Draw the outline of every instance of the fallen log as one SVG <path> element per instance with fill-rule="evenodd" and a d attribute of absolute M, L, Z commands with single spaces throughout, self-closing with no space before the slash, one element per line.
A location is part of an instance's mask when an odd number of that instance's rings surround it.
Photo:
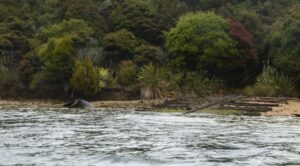
<path fill-rule="evenodd" d="M 293 114 L 293 116 L 298 117 L 300 117 L 300 114 Z"/>
<path fill-rule="evenodd" d="M 208 108 L 218 105 L 223 105 L 230 102 L 240 99 L 245 98 L 245 96 L 239 96 L 235 97 L 229 96 L 225 96 L 227 97 L 223 97 L 221 101 L 215 101 L 213 102 L 200 107 L 193 107 L 187 108 L 190 110 L 184 113 L 185 114 L 193 113 L 195 112 Z"/>
<path fill-rule="evenodd" d="M 231 105 L 242 106 L 262 106 L 275 107 L 279 107 L 281 103 L 272 103 L 256 102 L 252 101 L 254 102 L 247 102 L 243 100 L 239 101 L 234 101 L 227 103 L 228 105 L 233 104 Z"/>
<path fill-rule="evenodd" d="M 272 109 L 272 107 L 256 107 L 258 106 L 250 107 L 244 107 L 228 106 L 224 106 L 219 108 L 220 109 L 229 110 L 233 109 L 231 110 L 240 110 L 245 111 L 260 112 L 264 112 L 271 111 Z"/>

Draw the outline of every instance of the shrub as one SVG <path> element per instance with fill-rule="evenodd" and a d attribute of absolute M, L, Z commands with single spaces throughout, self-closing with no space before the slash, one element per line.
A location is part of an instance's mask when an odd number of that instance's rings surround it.
<path fill-rule="evenodd" d="M 276 92 L 274 88 L 275 87 L 273 87 L 269 85 L 263 84 L 256 84 L 255 86 L 251 87 L 249 87 L 245 88 L 244 93 L 245 95 L 249 96 L 253 96 L 268 97 L 275 96 Z"/>
<path fill-rule="evenodd" d="M 18 77 L 19 75 L 17 71 L 18 70 L 12 69 L 10 69 L 5 67 L 1 65 L 0 66 L 0 85 L 3 89 L 4 90 L 10 93 L 12 93 L 12 90 L 18 85 L 19 77 Z"/>
<path fill-rule="evenodd" d="M 209 78 L 204 75 L 205 74 L 191 72 L 186 74 L 185 78 L 181 78 L 184 80 L 184 84 L 182 88 L 185 94 L 189 94 L 190 95 L 194 94 L 200 96 L 204 96 L 212 94 L 217 93 L 223 88 L 223 81 L 215 78 Z"/>
<path fill-rule="evenodd" d="M 164 68 L 160 68 L 151 64 L 147 65 L 146 65 L 143 67 L 138 75 L 138 80 L 140 81 L 142 88 L 151 93 L 151 95 L 147 95 L 151 98 L 157 99 L 158 98 L 162 98 L 162 96 L 161 91 L 168 86 L 168 82 L 166 78 L 167 76 L 167 70 Z"/>
<path fill-rule="evenodd" d="M 44 84 L 48 81 L 44 81 L 49 77 L 46 72 L 42 71 L 40 72 L 38 72 L 34 74 L 32 80 L 31 80 L 29 88 L 33 90 L 36 89 L 43 84 Z"/>
<path fill-rule="evenodd" d="M 115 70 L 120 61 L 125 60 L 131 59 L 133 58 L 136 46 L 137 43 L 136 38 L 133 34 L 125 29 L 123 29 L 116 32 L 110 33 L 105 35 L 103 41 L 103 45 L 104 53 L 107 58 L 105 59 L 105 63 L 109 65 L 110 69 L 111 69 Z"/>
<path fill-rule="evenodd" d="M 26 86 L 28 86 L 32 80 L 35 73 L 39 71 L 40 69 L 41 63 L 38 57 L 34 56 L 25 56 L 20 62 L 17 67 L 17 70 L 19 74 L 19 79 L 22 84 Z"/>
<path fill-rule="evenodd" d="M 135 85 L 137 82 L 137 66 L 133 63 L 134 62 L 129 60 L 127 61 L 122 61 L 118 66 L 116 73 L 116 79 L 118 83 L 119 84 L 124 86 L 128 86 Z"/>
<path fill-rule="evenodd" d="M 146 64 L 152 63 L 155 64 L 162 65 L 166 64 L 168 60 L 168 55 L 160 48 L 155 46 L 149 45 L 144 45 L 146 44 L 142 45 L 135 50 L 136 52 L 134 59 L 136 63 L 138 66 L 142 66 Z"/>
<path fill-rule="evenodd" d="M 109 77 L 109 73 L 107 69 L 106 69 L 95 67 L 90 59 L 86 59 L 82 61 L 76 61 L 75 64 L 72 77 L 70 81 L 70 84 L 73 91 L 77 94 L 81 95 L 85 97 L 91 97 L 101 90 L 101 88 L 105 87 L 106 85 L 106 81 L 107 81 Z"/>
<path fill-rule="evenodd" d="M 269 66 L 265 66 L 264 70 L 260 76 L 258 76 L 257 80 L 254 86 L 252 87 L 247 87 L 244 91 L 246 95 L 255 96 L 269 96 L 267 97 L 276 96 L 294 96 L 295 86 L 294 80 L 285 75 L 274 68 L 268 65 Z"/>

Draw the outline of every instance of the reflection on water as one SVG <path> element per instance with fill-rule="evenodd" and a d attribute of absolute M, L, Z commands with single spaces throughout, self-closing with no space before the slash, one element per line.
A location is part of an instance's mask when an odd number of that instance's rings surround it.
<path fill-rule="evenodd" d="M 300 118 L 286 117 L 257 117 L 223 116 L 200 114 L 185 115 L 178 113 L 145 113 L 117 110 L 78 110 L 37 108 L 33 109 L 27 108 L 1 108 L 0 113 L 0 165 L 28 164 L 43 165 L 141 165 L 300 165 Z"/>

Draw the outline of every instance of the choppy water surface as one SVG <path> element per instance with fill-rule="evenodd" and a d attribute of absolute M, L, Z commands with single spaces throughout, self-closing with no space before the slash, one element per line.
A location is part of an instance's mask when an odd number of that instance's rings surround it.
<path fill-rule="evenodd" d="M 14 108 L 0 108 L 0 165 L 12 165 L 16 164 L 35 165 L 159 165 L 300 165 L 300 119 L 291 117 L 257 117 L 223 116 L 200 114 L 184 115 L 180 113 L 160 113 L 107 110 L 75 110 Z"/>

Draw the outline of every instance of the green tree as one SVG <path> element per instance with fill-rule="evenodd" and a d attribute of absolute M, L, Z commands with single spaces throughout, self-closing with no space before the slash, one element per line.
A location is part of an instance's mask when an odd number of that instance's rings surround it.
<path fill-rule="evenodd" d="M 133 61 L 129 60 L 125 61 L 122 61 L 118 66 L 116 73 L 116 78 L 118 83 L 123 86 L 127 86 L 127 87 L 136 85 L 137 81 L 137 75 L 138 69 L 136 65 L 135 65 Z"/>
<path fill-rule="evenodd" d="M 76 61 L 75 64 L 71 80 L 70 79 L 70 84 L 73 91 L 77 94 L 81 96 L 87 97 L 91 97 L 99 92 L 102 88 L 106 86 L 106 82 L 109 78 L 109 72 L 107 69 L 95 67 L 90 59 L 86 59 L 82 61 Z"/>
<path fill-rule="evenodd" d="M 52 38 L 56 38 L 66 36 L 71 36 L 78 40 L 83 40 L 89 37 L 93 33 L 93 29 L 86 24 L 83 20 L 73 19 L 69 19 L 71 20 L 65 20 L 59 23 L 47 26 L 42 28 L 40 33 L 39 34 L 41 37 L 42 38 L 46 40 Z"/>
<path fill-rule="evenodd" d="M 168 60 L 168 56 L 166 52 L 165 52 L 160 48 L 155 46 L 144 44 L 136 48 L 135 53 L 134 61 L 140 66 L 141 66 L 152 63 L 158 65 L 163 65 L 167 64 Z"/>
<path fill-rule="evenodd" d="M 149 8 L 150 4 L 149 1 L 141 0 L 125 0 L 112 12 L 111 17 L 114 23 L 115 29 L 117 30 L 125 28 L 132 32 L 138 37 L 147 41 L 153 44 L 161 44 L 163 41 L 163 32 L 164 28 L 161 24 L 161 18 Z"/>
<path fill-rule="evenodd" d="M 87 42 L 85 40 L 89 38 L 93 31 L 83 20 L 72 19 L 70 20 L 65 20 L 59 23 L 47 26 L 42 28 L 38 35 L 39 35 L 41 39 L 46 41 L 45 45 L 34 42 L 35 51 L 41 60 L 42 64 L 42 68 L 40 72 L 36 73 L 31 84 L 31 87 L 34 88 L 41 83 L 46 82 L 53 85 L 66 85 L 71 77 L 72 73 L 72 69 L 76 55 L 77 49 L 84 46 Z"/>
<path fill-rule="evenodd" d="M 103 38 L 104 33 L 108 31 L 108 28 L 104 18 L 103 18 L 102 14 L 99 13 L 98 9 L 100 5 L 101 1 L 85 0 L 64 0 L 63 2 L 64 18 L 67 19 L 75 19 L 73 18 L 84 20 L 94 29 L 95 29 L 95 33 L 94 37 L 97 38 Z"/>
<path fill-rule="evenodd" d="M 125 29 L 122 29 L 122 30 L 105 35 L 104 40 L 104 49 L 106 56 L 107 65 L 112 69 L 114 70 L 117 65 L 120 61 L 124 60 L 128 60 L 133 58 L 135 50 L 137 43 L 135 36 L 130 32 Z"/>
<path fill-rule="evenodd" d="M 38 53 L 43 63 L 42 70 L 36 74 L 36 75 L 33 80 L 32 84 L 32 88 L 35 88 L 40 83 L 44 82 L 48 82 L 54 84 L 63 84 L 67 82 L 71 76 L 72 72 L 72 67 L 74 60 L 75 48 L 74 50 L 72 37 L 68 36 L 66 36 L 61 38 L 55 39 L 50 39 L 48 43 L 45 44 L 40 48 Z"/>
<path fill-rule="evenodd" d="M 272 53 L 274 58 L 274 62 L 275 66 L 288 75 L 294 78 L 295 78 L 296 82 L 297 88 L 300 88 L 300 62 L 299 64 L 300 58 L 300 41 L 299 43 L 300 35 L 300 22 L 299 20 L 295 20 L 295 21 L 287 24 L 281 32 L 274 33 L 273 40 L 273 44 Z"/>
<path fill-rule="evenodd" d="M 166 39 L 167 37 L 166 46 L 167 48 L 172 55 L 172 62 L 179 70 L 202 71 L 206 71 L 213 75 L 218 75 L 224 71 L 228 63 L 230 58 L 238 54 L 237 42 L 230 38 L 229 31 L 229 25 L 228 21 L 221 17 L 211 12 L 206 13 L 190 13 L 181 17 L 178 22 L 175 28 L 172 28 L 167 34 Z"/>

